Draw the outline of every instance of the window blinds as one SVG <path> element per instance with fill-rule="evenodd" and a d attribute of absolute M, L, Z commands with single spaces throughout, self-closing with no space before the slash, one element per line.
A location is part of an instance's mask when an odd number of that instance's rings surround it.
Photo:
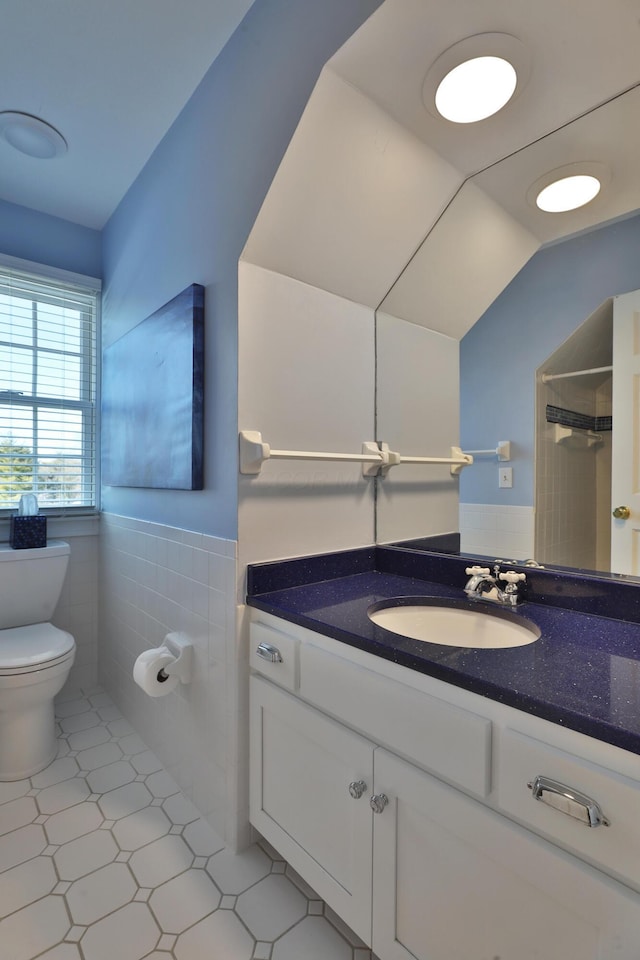
<path fill-rule="evenodd" d="M 0 509 L 15 509 L 22 492 L 36 492 L 41 508 L 90 508 L 95 506 L 96 360 L 97 290 L 5 267 L 0 262 Z"/>

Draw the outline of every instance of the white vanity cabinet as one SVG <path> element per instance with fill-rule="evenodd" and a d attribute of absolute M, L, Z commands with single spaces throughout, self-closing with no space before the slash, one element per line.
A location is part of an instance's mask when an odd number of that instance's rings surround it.
<path fill-rule="evenodd" d="M 640 782 L 613 773 L 613 811 L 608 803 L 606 782 L 593 780 L 613 827 L 590 828 L 533 800 L 525 782 L 529 773 L 563 775 L 557 750 L 552 749 L 555 766 L 546 770 L 546 754 L 521 752 L 517 737 L 550 732 L 554 725 L 526 716 L 522 734 L 516 730 L 519 712 L 255 611 L 251 642 L 251 681 L 251 822 L 382 960 L 640 960 L 640 894 L 613 878 L 632 874 L 632 858 L 617 872 L 611 868 L 617 843 L 613 816 L 627 827 L 640 807 Z M 523 799 L 522 813 L 513 777 L 506 776 L 507 764 L 524 754 L 516 771 Z M 282 655 L 282 661 L 263 659 L 257 649 L 261 642 Z M 584 863 L 582 848 L 600 830 L 601 837 Z M 623 773 L 633 772 L 636 757 L 617 751 L 628 764 Z M 606 745 L 594 744 L 598 760 L 607 755 Z M 566 747 L 573 734 L 562 730 L 560 746 Z M 579 769 L 567 768 L 581 787 Z M 543 829 L 535 824 L 541 810 Z"/>
<path fill-rule="evenodd" d="M 375 788 L 390 798 L 383 814 L 374 818 L 373 903 L 372 946 L 381 960 L 609 960 L 636 960 L 640 955 L 640 904 L 636 897 L 491 810 L 381 748 L 375 752 Z"/>
<path fill-rule="evenodd" d="M 262 834 L 362 939 L 369 940 L 371 925 L 372 817 L 369 804 L 373 783 L 374 744 L 263 680 L 251 677 L 251 822 Z"/>

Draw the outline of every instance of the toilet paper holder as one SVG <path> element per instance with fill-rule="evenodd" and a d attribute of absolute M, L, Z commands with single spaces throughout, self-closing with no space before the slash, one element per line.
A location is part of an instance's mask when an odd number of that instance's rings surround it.
<path fill-rule="evenodd" d="M 168 680 L 170 676 L 176 676 L 182 684 L 190 683 L 192 670 L 193 646 L 190 640 L 183 633 L 168 633 L 162 643 L 176 659 L 159 671 L 157 679 L 161 682 Z"/>

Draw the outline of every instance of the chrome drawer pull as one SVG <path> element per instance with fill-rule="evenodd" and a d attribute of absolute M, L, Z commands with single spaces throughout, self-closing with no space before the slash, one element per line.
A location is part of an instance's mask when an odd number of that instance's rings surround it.
<path fill-rule="evenodd" d="M 598 803 L 592 799 L 578 792 L 559 782 L 543 776 L 537 776 L 534 781 L 527 783 L 528 788 L 532 790 L 532 797 L 578 820 L 591 828 L 601 826 L 609 826 L 610 822 L 605 818 Z"/>
<path fill-rule="evenodd" d="M 283 662 L 283 659 L 278 648 L 266 642 L 261 642 L 257 648 L 257 655 L 263 659 L 273 663 Z"/>
<path fill-rule="evenodd" d="M 350 796 L 354 799 L 360 799 L 366 791 L 367 785 L 364 780 L 360 780 L 356 781 L 352 781 L 349 785 L 348 789 Z"/>
<path fill-rule="evenodd" d="M 381 814 L 390 801 L 385 794 L 372 795 L 369 802 L 371 808 L 375 814 Z"/>

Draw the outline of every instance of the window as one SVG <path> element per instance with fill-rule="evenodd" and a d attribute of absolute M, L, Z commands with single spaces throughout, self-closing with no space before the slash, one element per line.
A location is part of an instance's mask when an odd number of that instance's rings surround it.
<path fill-rule="evenodd" d="M 95 507 L 96 476 L 96 338 L 99 285 L 97 281 L 43 268 L 44 275 L 23 269 L 0 260 L 0 510 L 14 510 L 22 493 L 35 491 L 42 509 L 84 512 Z"/>

